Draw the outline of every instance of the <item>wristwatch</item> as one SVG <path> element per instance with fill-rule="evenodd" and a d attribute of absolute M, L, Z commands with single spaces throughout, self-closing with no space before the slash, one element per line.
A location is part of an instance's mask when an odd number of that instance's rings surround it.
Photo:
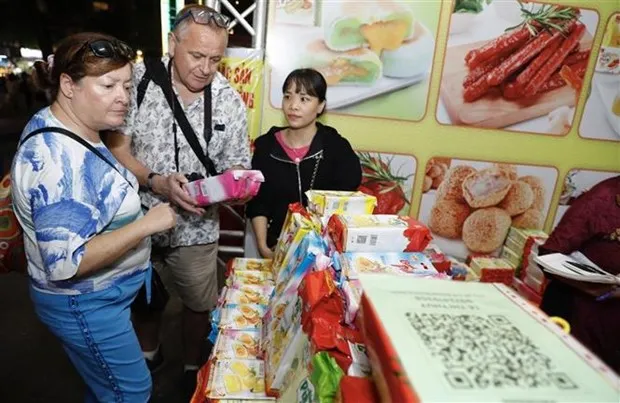
<path fill-rule="evenodd" d="M 152 183 L 153 177 L 160 174 L 154 172 L 150 172 L 147 178 L 147 189 L 149 190 L 153 190 Z"/>

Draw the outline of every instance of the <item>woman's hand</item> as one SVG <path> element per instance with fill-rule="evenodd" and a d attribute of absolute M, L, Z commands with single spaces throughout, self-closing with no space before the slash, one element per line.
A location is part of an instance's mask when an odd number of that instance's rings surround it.
<path fill-rule="evenodd" d="M 271 249 L 265 244 L 258 247 L 259 251 L 259 252 L 264 259 L 273 259 L 274 255 L 274 251 Z"/>
<path fill-rule="evenodd" d="M 169 203 L 161 203 L 150 209 L 143 218 L 146 227 L 149 234 L 150 235 L 173 228 L 176 224 L 176 214 Z"/>
<path fill-rule="evenodd" d="M 167 200 L 189 212 L 200 216 L 204 215 L 205 211 L 204 209 L 197 207 L 196 203 L 188 193 L 183 188 L 184 184 L 188 183 L 187 178 L 181 174 L 178 173 L 165 176 L 157 175 L 153 178 L 153 191 L 158 194 L 163 195 Z"/>

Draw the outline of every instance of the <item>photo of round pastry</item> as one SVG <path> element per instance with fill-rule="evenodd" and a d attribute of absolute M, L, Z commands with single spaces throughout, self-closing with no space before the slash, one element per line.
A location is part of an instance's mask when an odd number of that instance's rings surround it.
<path fill-rule="evenodd" d="M 464 222 L 462 233 L 464 243 L 471 251 L 483 253 L 490 253 L 499 248 L 503 243 L 508 233 L 512 222 L 510 215 L 504 209 L 494 207 L 475 210 Z"/>
<path fill-rule="evenodd" d="M 448 200 L 452 200 L 461 203 L 465 203 L 466 201 L 463 195 L 463 182 L 467 177 L 476 171 L 473 167 L 466 165 L 459 165 L 449 169 L 444 180 L 438 188 L 437 195 L 437 199 Z"/>
<path fill-rule="evenodd" d="M 463 182 L 463 195 L 468 204 L 474 208 L 481 208 L 495 206 L 505 198 L 512 186 L 512 182 L 506 172 L 493 167 L 469 175 Z"/>
<path fill-rule="evenodd" d="M 433 207 L 428 225 L 433 232 L 441 236 L 452 239 L 457 239 L 461 236 L 464 224 L 470 213 L 471 209 L 467 204 L 452 200 L 447 200 L 438 200 Z"/>
<path fill-rule="evenodd" d="M 532 206 L 534 199 L 534 194 L 532 189 L 529 184 L 519 181 L 513 181 L 509 191 L 504 198 L 499 204 L 499 207 L 508 213 L 512 217 L 523 213 Z"/>
<path fill-rule="evenodd" d="M 549 167 L 469 160 L 460 160 L 434 156 L 426 165 L 422 199 L 419 211 L 419 219 L 428 226 L 438 247 L 447 254 L 465 259 L 472 254 L 488 254 L 497 256 L 511 226 L 526 229 L 543 229 L 545 224 L 557 178 L 557 169 Z M 439 185 L 434 189 L 438 181 L 431 181 L 430 174 L 438 178 L 445 168 Z"/>

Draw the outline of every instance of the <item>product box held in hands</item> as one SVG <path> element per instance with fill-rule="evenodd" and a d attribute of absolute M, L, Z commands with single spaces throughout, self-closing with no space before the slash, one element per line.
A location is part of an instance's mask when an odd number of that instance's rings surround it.
<path fill-rule="evenodd" d="M 195 199 L 200 206 L 205 206 L 232 200 L 245 199 L 256 196 L 264 179 L 262 172 L 257 170 L 229 170 L 219 175 L 205 178 L 187 183 L 184 187 L 191 197 Z"/>
<path fill-rule="evenodd" d="M 320 216 L 328 217 L 334 214 L 360 215 L 367 214 L 372 214 L 377 203 L 376 197 L 357 191 L 332 191 L 310 190 L 305 193 L 308 199 L 308 209 Z"/>

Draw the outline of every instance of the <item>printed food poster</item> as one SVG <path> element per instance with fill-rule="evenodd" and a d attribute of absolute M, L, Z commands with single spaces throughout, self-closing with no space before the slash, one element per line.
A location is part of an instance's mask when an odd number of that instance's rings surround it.
<path fill-rule="evenodd" d="M 585 107 L 578 134 L 585 138 L 616 141 L 620 141 L 620 12 L 611 16 L 606 26 L 600 50 L 599 50 L 590 88 L 590 92 Z"/>
<path fill-rule="evenodd" d="M 428 94 L 429 80 L 441 7 L 441 1 L 400 1 L 396 0 L 336 1 L 281 0 L 271 3 L 271 17 L 267 40 L 267 61 L 270 67 L 269 101 L 274 108 L 280 108 L 282 101 L 282 85 L 287 75 L 296 68 L 314 68 L 321 72 L 328 83 L 327 98 L 327 107 L 330 113 L 416 121 L 425 115 Z"/>
<path fill-rule="evenodd" d="M 377 205 L 374 210 L 374 214 L 389 214 L 408 215 L 410 211 L 413 187 L 417 163 L 415 157 L 408 155 L 380 153 L 361 151 L 356 151 L 361 163 L 363 173 L 360 190 L 377 198 Z"/>
<path fill-rule="evenodd" d="M 263 51 L 259 49 L 231 48 L 227 48 L 225 56 L 219 66 L 218 69 L 227 79 L 232 86 L 241 96 L 247 109 L 247 119 L 249 135 L 251 139 L 258 137 L 260 133 L 262 106 L 263 78 Z"/>
<path fill-rule="evenodd" d="M 426 166 L 426 177 L 442 172 L 438 179 L 432 183 L 430 187 L 426 186 L 421 200 L 419 219 L 429 227 L 439 248 L 447 254 L 464 259 L 471 254 L 496 254 L 502 245 L 510 226 L 532 229 L 542 229 L 546 219 L 557 178 L 557 169 L 549 167 L 442 158 L 432 158 Z"/>
<path fill-rule="evenodd" d="M 574 200 L 582 194 L 590 189 L 597 184 L 605 180 L 615 176 L 620 175 L 620 172 L 614 172 L 598 171 L 578 169 L 573 169 L 565 176 L 559 203 L 553 225 L 554 229 L 559 222 Z"/>
<path fill-rule="evenodd" d="M 437 114 L 437 119 L 441 124 L 466 126 L 545 134 L 566 135 L 573 124 L 574 106 L 581 91 L 599 18 L 595 11 L 570 7 L 562 5 L 510 0 L 499 1 L 455 0 L 450 22 L 450 33 L 444 60 Z"/>

